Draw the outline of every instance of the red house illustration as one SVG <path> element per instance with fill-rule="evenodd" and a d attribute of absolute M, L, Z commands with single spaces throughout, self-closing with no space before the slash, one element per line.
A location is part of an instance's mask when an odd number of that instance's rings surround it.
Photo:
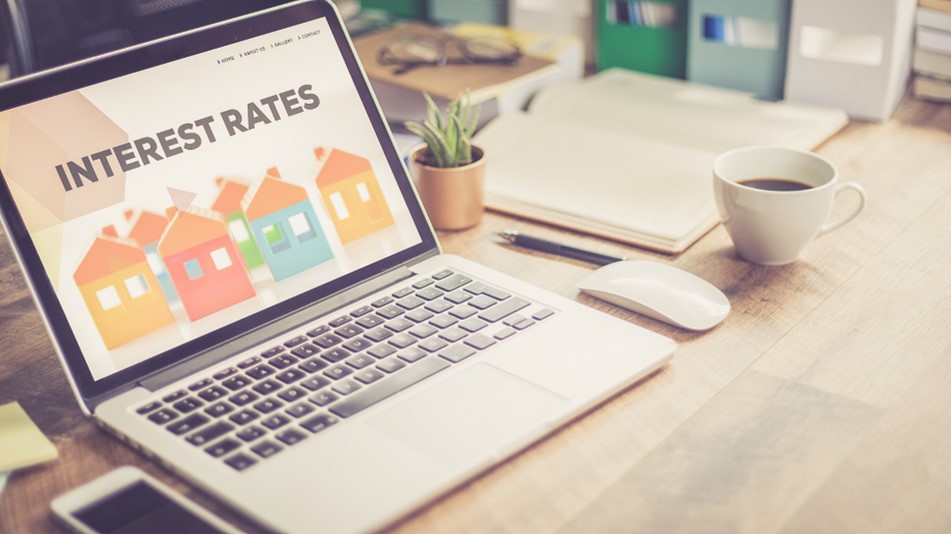
<path fill-rule="evenodd" d="M 74 273 L 73 277 L 87 308 L 106 347 L 112 349 L 158 329 L 174 321 L 173 316 L 146 259 L 146 253 L 134 243 L 116 239 L 114 229 L 110 228 L 94 241 Z"/>
<path fill-rule="evenodd" d="M 168 228 L 159 243 L 157 249 L 164 262 L 184 308 L 189 318 L 194 321 L 252 297 L 256 295 L 244 264 L 223 220 L 212 211 L 203 212 L 193 208 L 175 213 Z"/>

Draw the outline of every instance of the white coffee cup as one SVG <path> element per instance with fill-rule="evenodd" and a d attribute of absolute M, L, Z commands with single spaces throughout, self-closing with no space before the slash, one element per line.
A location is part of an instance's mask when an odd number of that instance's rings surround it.
<path fill-rule="evenodd" d="M 752 262 L 769 265 L 783 265 L 795 261 L 814 238 L 838 228 L 850 221 L 863 209 L 867 195 L 860 185 L 854 182 L 837 183 L 838 175 L 836 167 L 826 159 L 813 153 L 786 148 L 758 146 L 734 149 L 719 156 L 713 166 L 715 200 L 721 219 L 740 256 Z M 850 189 L 858 194 L 859 202 L 853 210 L 836 222 L 825 224 L 834 202 L 839 193 Z M 777 190 L 789 187 L 796 190 Z"/>

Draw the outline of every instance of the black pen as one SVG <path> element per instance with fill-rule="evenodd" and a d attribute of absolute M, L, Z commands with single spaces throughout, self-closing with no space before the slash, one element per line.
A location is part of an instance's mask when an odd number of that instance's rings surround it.
<path fill-rule="evenodd" d="M 504 230 L 498 234 L 503 238 L 515 245 L 524 247 L 530 249 L 549 253 L 588 262 L 598 265 L 605 265 L 616 262 L 626 260 L 626 258 L 612 256 L 585 250 L 522 234 L 514 230 Z"/>

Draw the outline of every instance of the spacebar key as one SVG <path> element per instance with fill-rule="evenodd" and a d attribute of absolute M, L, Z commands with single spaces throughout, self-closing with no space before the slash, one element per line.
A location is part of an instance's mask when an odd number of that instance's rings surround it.
<path fill-rule="evenodd" d="M 350 395 L 342 401 L 330 408 L 331 412 L 343 418 L 347 418 L 423 380 L 447 368 L 451 364 L 440 358 L 431 357 L 418 362 L 391 376 L 387 379 L 371 387 Z"/>

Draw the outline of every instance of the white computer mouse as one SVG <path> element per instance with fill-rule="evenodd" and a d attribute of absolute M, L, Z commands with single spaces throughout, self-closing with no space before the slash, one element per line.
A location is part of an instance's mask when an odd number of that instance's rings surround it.
<path fill-rule="evenodd" d="M 709 330 L 723 320 L 729 312 L 731 307 L 728 299 L 719 289 L 700 277 L 668 264 L 648 261 L 627 260 L 609 264 L 599 268 L 582 280 L 578 286 L 580 290 L 593 296 L 672 325 L 695 331 Z"/>

